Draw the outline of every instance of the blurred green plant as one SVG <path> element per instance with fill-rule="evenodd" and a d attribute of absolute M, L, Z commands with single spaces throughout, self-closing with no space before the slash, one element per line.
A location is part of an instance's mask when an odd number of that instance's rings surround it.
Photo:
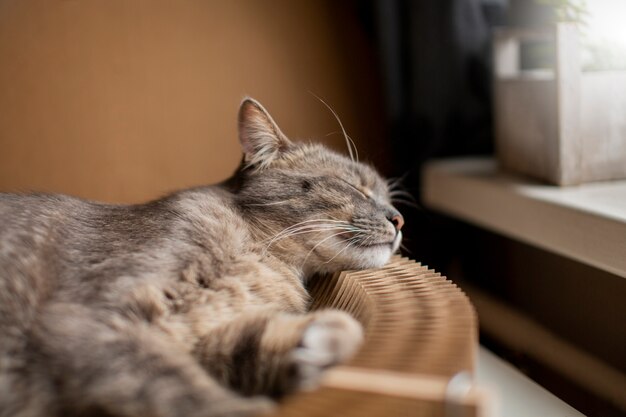
<path fill-rule="evenodd" d="M 621 70 L 626 70 L 626 48 L 618 43 L 605 40 L 592 40 L 588 33 L 589 29 L 587 22 L 590 14 L 586 0 L 535 0 L 536 4 L 553 9 L 555 21 L 560 22 L 574 23 L 578 25 L 581 36 L 582 50 L 582 71 Z M 531 66 L 542 68 L 553 68 L 554 45 L 538 43 L 527 47 L 527 61 L 532 63 Z"/>
<path fill-rule="evenodd" d="M 585 26 L 587 17 L 589 14 L 586 2 L 585 0 L 535 0 L 537 4 L 550 7 L 554 10 L 555 15 L 557 22 L 567 22 L 576 23 Z"/>

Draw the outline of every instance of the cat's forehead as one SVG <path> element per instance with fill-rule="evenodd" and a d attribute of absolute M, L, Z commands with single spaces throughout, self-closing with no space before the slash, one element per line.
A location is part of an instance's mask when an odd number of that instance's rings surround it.
<path fill-rule="evenodd" d="M 340 154 L 330 150 L 322 145 L 314 144 L 301 144 L 290 151 L 289 163 L 293 169 L 301 169 L 320 174 L 325 175 L 335 176 L 346 179 L 350 179 L 357 184 L 374 188 L 379 187 L 384 184 L 384 180 L 380 176 L 373 168 L 366 164 L 352 161 L 349 157 Z"/>

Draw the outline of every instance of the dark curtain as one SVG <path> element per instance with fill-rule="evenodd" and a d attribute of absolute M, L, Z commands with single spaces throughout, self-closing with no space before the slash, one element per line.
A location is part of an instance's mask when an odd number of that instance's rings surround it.
<path fill-rule="evenodd" d="M 406 223 L 405 244 L 410 255 L 427 261 L 445 272 L 449 260 L 446 255 L 456 251 L 439 249 L 445 242 L 451 225 L 419 208 L 420 182 L 421 167 L 426 160 L 436 157 L 492 153 L 490 48 L 491 26 L 502 24 L 505 18 L 505 5 L 503 1 L 457 0 L 377 0 L 369 3 L 364 14 L 378 51 L 385 101 L 387 132 L 392 149 L 392 159 L 388 175 L 403 178 L 402 185 L 415 199 L 415 205 L 409 202 L 400 208 L 411 221 Z"/>

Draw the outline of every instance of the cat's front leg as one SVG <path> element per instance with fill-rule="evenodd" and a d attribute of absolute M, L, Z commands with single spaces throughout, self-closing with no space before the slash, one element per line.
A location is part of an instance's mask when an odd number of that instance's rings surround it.
<path fill-rule="evenodd" d="M 99 311 L 75 304 L 64 303 L 47 307 L 42 313 L 43 320 L 34 328 L 32 344 L 38 348 L 33 365 L 37 370 L 45 370 L 58 390 L 60 415 L 105 415 L 119 417 L 227 417 L 256 415 L 271 408 L 271 401 L 264 399 L 246 399 L 224 388 L 208 375 L 191 355 L 175 342 L 153 328 L 148 323 L 118 316 L 111 312 Z"/>
<path fill-rule="evenodd" d="M 296 374 L 298 387 L 302 389 L 310 389 L 316 387 L 323 371 L 331 366 L 346 362 L 356 353 L 363 340 L 363 329 L 359 322 L 346 313 L 336 310 L 323 310 L 310 314 L 313 318 L 304 330 L 298 344 L 289 354 L 289 358 L 297 370 Z"/>
<path fill-rule="evenodd" d="M 324 310 L 301 315 L 261 311 L 244 314 L 232 321 L 212 331 L 204 337 L 196 350 L 198 357 L 207 370 L 224 384 L 247 395 L 256 395 L 261 394 L 278 397 L 300 389 L 308 389 L 316 387 L 323 371 L 329 367 L 347 361 L 355 354 L 363 340 L 363 333 L 361 325 L 347 313 L 337 310 Z"/>

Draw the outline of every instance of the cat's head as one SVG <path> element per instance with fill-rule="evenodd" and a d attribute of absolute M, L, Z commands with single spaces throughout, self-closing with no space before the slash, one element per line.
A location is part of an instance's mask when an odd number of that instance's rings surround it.
<path fill-rule="evenodd" d="M 267 111 L 255 100 L 247 98 L 242 102 L 239 114 L 239 138 L 244 154 L 244 160 L 237 175 L 239 183 L 237 194 L 238 201 L 249 219 L 265 239 L 262 243 L 267 251 L 276 254 L 307 273 L 330 272 L 347 269 L 359 269 L 383 266 L 398 248 L 402 238 L 401 230 L 404 221 L 400 213 L 391 205 L 388 184 L 372 167 L 332 151 L 321 145 L 292 142 L 284 135 Z"/>

